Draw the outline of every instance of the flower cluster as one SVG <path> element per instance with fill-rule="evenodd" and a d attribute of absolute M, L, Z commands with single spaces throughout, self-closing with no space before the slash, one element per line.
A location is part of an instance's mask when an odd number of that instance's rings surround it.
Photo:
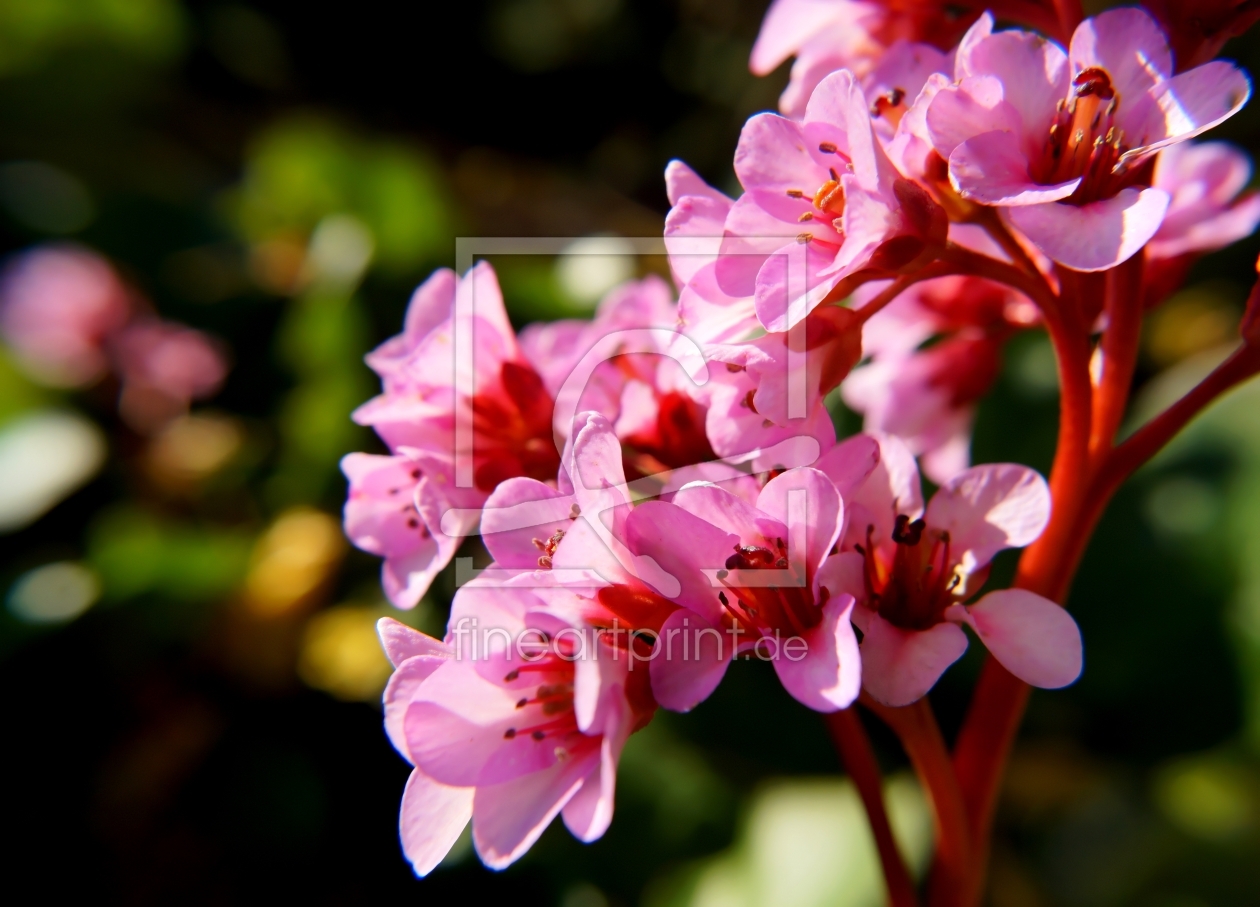
<path fill-rule="evenodd" d="M 104 258 L 84 248 L 69 244 L 51 244 L 29 250 L 10 261 L 0 282 L 0 336 L 13 350 L 20 364 L 42 383 L 60 387 L 85 387 L 112 373 L 120 384 L 119 412 L 133 429 L 148 434 L 185 412 L 192 401 L 214 395 L 227 375 L 228 366 L 222 347 L 206 334 L 182 324 L 158 318 L 136 291 L 127 285 Z"/>
<path fill-rule="evenodd" d="M 744 128 L 733 161 L 742 192 L 732 199 L 676 160 L 664 174 L 671 206 L 663 231 L 677 293 L 655 276 L 614 289 L 591 320 L 532 325 L 516 335 L 490 265 L 436 273 L 414 293 L 402 332 L 367 357 L 383 387 L 354 417 L 380 434 L 390 453 L 347 456 L 346 531 L 360 548 L 383 557 L 383 588 L 399 608 L 414 607 L 467 535 L 480 534 L 494 563 L 458 588 L 443 641 L 386 618 L 379 629 L 395 671 L 385 695 L 387 734 L 414 769 L 402 801 L 401 840 L 417 874 L 433 870 L 471 819 L 478 855 L 496 869 L 520 857 L 558 813 L 580 840 L 597 839 L 611 821 L 617 760 L 624 742 L 661 708 L 686 712 L 714 693 L 733 659 L 768 660 L 790 696 L 824 714 L 864 701 L 888 710 L 919 702 L 975 636 L 1009 675 L 1043 689 L 1070 685 L 1082 671 L 1082 638 L 1060 601 L 1064 586 L 1022 578 L 1015 588 L 985 590 L 994 555 L 1036 543 L 1053 517 L 1087 519 L 1091 504 L 1020 464 L 969 464 L 974 408 L 998 377 L 1004 344 L 1020 331 L 1045 328 L 1069 351 L 1125 324 L 1176 289 L 1196 257 L 1250 234 L 1260 220 L 1260 197 L 1241 193 L 1251 173 L 1244 153 L 1223 144 L 1188 141 L 1237 112 L 1250 95 L 1248 78 L 1229 62 L 1207 60 L 1179 70 L 1160 22 L 1141 8 L 1119 8 L 1073 24 L 1035 1 L 993 11 L 1039 30 L 997 29 L 991 13 L 930 3 L 775 0 L 751 59 L 759 73 L 797 56 L 782 112 L 753 115 Z M 1089 379 L 1102 388 L 1125 382 L 1122 349 L 1102 340 Z M 831 394 L 865 416 L 865 433 L 838 440 L 825 402 Z M 1110 450 L 1118 419 L 1100 396 L 1089 454 Z M 919 469 L 939 488 L 925 503 Z M 1045 543 L 1070 549 L 1070 527 Z"/>

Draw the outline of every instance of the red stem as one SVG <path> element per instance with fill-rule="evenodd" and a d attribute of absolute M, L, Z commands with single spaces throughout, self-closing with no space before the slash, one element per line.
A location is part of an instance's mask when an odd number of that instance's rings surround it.
<path fill-rule="evenodd" d="M 1111 492 L 1139 467 L 1150 459 L 1172 439 L 1193 418 L 1220 395 L 1260 372 L 1260 345 L 1243 344 L 1202 381 L 1175 403 L 1143 426 L 1114 450 L 1100 470 L 1095 482 L 1093 494 L 1099 491 Z"/>
<path fill-rule="evenodd" d="M 1107 273 L 1105 308 L 1109 323 L 1101 342 L 1101 376 L 1095 391 L 1089 447 L 1091 460 L 1096 464 L 1109 454 L 1126 408 L 1137 358 L 1143 312 L 1142 283 L 1144 256 L 1136 255 Z"/>
<path fill-rule="evenodd" d="M 887 888 L 890 907 L 918 907 L 918 898 L 915 886 L 896 843 L 884 804 L 880 769 L 866 733 L 854 706 L 825 716 L 834 743 L 844 765 L 855 785 L 864 805 L 876 844 Z"/>
<path fill-rule="evenodd" d="M 928 700 L 924 698 L 908 706 L 895 708 L 882 705 L 863 693 L 861 702 L 876 713 L 897 734 L 930 798 L 933 807 L 936 830 L 936 852 L 930 877 L 928 903 L 942 907 L 959 907 L 967 903 L 967 891 L 970 884 L 972 859 L 971 834 L 963 797 L 949 754 Z"/>

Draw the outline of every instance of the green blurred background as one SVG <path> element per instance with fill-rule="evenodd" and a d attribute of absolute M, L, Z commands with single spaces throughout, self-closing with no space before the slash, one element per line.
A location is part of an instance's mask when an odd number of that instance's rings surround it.
<path fill-rule="evenodd" d="M 765 0 L 520 0 L 408 5 L 371 0 L 333 9 L 287 0 L 247 4 L 166 0 L 0 0 L 0 240 L 6 253 L 66 239 L 101 253 L 162 316 L 208 331 L 229 349 L 232 369 L 221 392 L 160 430 L 141 434 L 118 417 L 116 382 L 67 393 L 37 383 L 0 349 L 0 666 L 6 730 L 0 765 L 10 843 L 0 850 L 11 887 L 120 903 L 369 902 L 392 896 L 434 905 L 500 896 L 513 904 L 741 907 L 880 904 L 881 887 L 863 817 L 818 717 L 786 697 L 765 664 L 737 664 L 717 694 L 688 717 L 662 714 L 626 748 L 613 829 L 596 845 L 579 845 L 557 824 L 520 863 L 501 875 L 482 869 L 464 842 L 428 880 L 416 881 L 398 850 L 395 815 L 408 768 L 383 736 L 378 699 L 389 670 L 372 633 L 383 603 L 376 559 L 351 550 L 340 535 L 341 454 L 379 448 L 347 415 L 375 391 L 362 354 L 398 329 L 409 292 L 433 267 L 453 265 L 455 236 L 657 236 L 667 207 L 660 174 L 670 157 L 683 157 L 719 186 L 734 188 L 729 162 L 744 118 L 774 105 L 787 71 L 757 81 L 745 68 Z M 995 905 L 1256 905 L 1260 892 L 1260 385 L 1224 400 L 1121 492 L 1100 529 L 1071 596 L 1086 642 L 1086 674 L 1071 690 L 1035 694 L 1000 808 L 989 902 Z M 1150 318 L 1134 419 L 1174 397 L 1229 349 L 1259 243 L 1253 239 L 1201 263 L 1187 287 Z M 1042 335 L 1012 342 L 1004 375 L 979 417 L 974 456 L 1049 467 L 1057 406 L 1052 354 Z M 549 257 L 495 260 L 516 323 L 588 312 L 606 280 Z M 14 509 L 13 439 L 60 418 L 80 465 L 37 505 Z M 932 842 L 922 797 L 893 739 L 872 721 L 899 836 L 920 871 Z M 957 729 L 980 658 L 975 648 L 932 695 L 948 735 Z M 453 584 L 444 576 L 408 622 L 439 633 Z M 1223 136 L 1255 149 L 1260 120 L 1253 109 L 1230 122 Z M 1260 49 L 1245 39 L 1229 50 L 1256 71 Z M 858 423 L 836 406 L 842 431 Z"/>

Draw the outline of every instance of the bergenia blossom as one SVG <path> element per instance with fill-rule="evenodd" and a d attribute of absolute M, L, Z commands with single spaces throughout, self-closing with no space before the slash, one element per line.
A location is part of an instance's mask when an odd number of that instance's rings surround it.
<path fill-rule="evenodd" d="M 600 412 L 612 423 L 623 445 L 627 469 L 637 477 L 713 460 L 716 456 L 705 434 L 706 409 L 700 389 L 673 355 L 670 339 L 678 326 L 678 309 L 669 286 L 659 277 L 651 276 L 639 281 L 629 281 L 611 290 L 600 304 L 592 321 L 567 320 L 529 326 L 522 331 L 520 342 L 524 357 L 536 366 L 551 396 L 558 397 L 572 381 L 582 385 L 567 388 L 572 397 L 556 408 L 554 429 L 562 438 L 571 435 L 574 412 Z M 599 361 L 586 375 L 582 360 L 603 347 L 608 354 L 616 353 L 619 338 L 631 337 L 638 352 L 620 353 Z"/>
<path fill-rule="evenodd" d="M 1176 75 L 1165 35 L 1148 13 L 1136 8 L 1119 8 L 1084 21 L 1076 29 L 1068 51 L 1038 34 L 1015 30 L 993 32 L 993 18 L 986 14 L 969 30 L 956 52 L 955 83 L 941 89 L 931 100 L 925 121 L 937 152 L 948 161 L 950 183 L 965 200 L 1001 207 L 1008 220 L 1051 259 L 1076 270 L 1093 271 L 1114 267 L 1140 250 L 1158 229 L 1170 202 L 1168 191 L 1151 186 L 1150 162 L 1156 151 L 1204 132 L 1236 113 L 1247 100 L 1251 88 L 1245 75 L 1228 61 L 1214 61 Z"/>
<path fill-rule="evenodd" d="M 853 371 L 840 387 L 847 406 L 864 415 L 865 432 L 896 435 L 921 459 L 925 473 L 938 484 L 947 481 L 970 465 L 970 439 L 976 403 L 990 389 L 1000 369 L 1002 347 L 1006 340 L 1035 317 L 1035 310 L 1026 298 L 1002 285 L 972 277 L 951 276 L 917 283 L 867 322 L 863 335 L 863 350 L 871 360 Z M 858 292 L 859 298 L 883 287 L 871 284 Z"/>
<path fill-rule="evenodd" d="M 119 406 L 120 414 L 138 431 L 152 431 L 187 411 L 191 401 L 209 397 L 218 391 L 228 372 L 228 364 L 221 346 L 205 333 L 183 325 L 150 317 L 142 317 L 134 320 L 115 334 L 110 343 L 114 366 L 122 385 Z"/>
<path fill-rule="evenodd" d="M 1026 546 L 1040 535 L 1049 517 L 1050 497 L 1045 481 L 1032 469 L 1011 463 L 971 467 L 940 488 L 924 512 L 917 468 L 910 453 L 895 438 L 883 437 L 880 444 L 880 466 L 849 498 L 849 525 L 835 572 L 837 591 L 854 595 L 853 622 L 862 630 L 862 685 L 876 700 L 895 707 L 911 703 L 925 695 L 968 645 L 962 625 L 970 626 L 994 657 L 1009 671 L 1034 686 L 1056 689 L 1074 682 L 1082 668 L 1081 638 L 1075 622 L 1060 605 L 1022 589 L 996 590 L 974 600 L 987 577 L 990 561 L 1001 550 Z"/>
<path fill-rule="evenodd" d="M 851 705 L 860 688 L 861 667 L 850 617 L 854 597 L 838 585 L 843 558 L 830 552 L 843 534 L 845 515 L 841 495 L 831 477 L 818 469 L 797 467 L 771 479 L 753 505 L 719 486 L 699 482 L 681 489 L 671 502 L 645 502 L 626 518 L 627 545 L 638 556 L 649 556 L 681 584 L 675 602 L 685 607 L 668 616 L 661 628 L 659 644 L 666 650 L 651 663 L 653 690 L 662 707 L 683 711 L 691 709 L 714 691 L 734 657 L 750 652 L 771 661 L 786 690 L 800 702 L 819 711 L 834 711 Z M 834 473 L 846 489 L 862 481 L 875 464 L 875 446 L 867 438 L 834 449 L 819 465 Z"/>
<path fill-rule="evenodd" d="M 1165 191 L 1170 197 L 1170 204 L 1158 231 L 1146 247 L 1148 258 L 1173 258 L 1191 253 L 1203 253 L 1225 247 L 1252 234 L 1260 220 L 1260 194 L 1252 191 L 1244 192 L 1251 179 L 1252 169 L 1248 155 L 1224 141 L 1176 144 L 1163 150 L 1156 161 L 1151 185 Z"/>
<path fill-rule="evenodd" d="M 42 381 L 55 385 L 72 387 L 85 386 L 103 376 L 109 367 L 108 339 L 126 324 L 134 308 L 129 292 L 109 262 L 89 250 L 71 244 L 37 247 L 13 259 L 7 266 L 0 287 L 0 335 L 17 354 L 20 362 Z"/>
<path fill-rule="evenodd" d="M 437 272 L 416 290 L 408 308 L 403 334 L 389 340 L 367 357 L 368 364 L 382 377 L 383 393 L 354 412 L 355 421 L 373 427 L 393 452 L 389 463 L 352 454 L 342 465 L 351 483 L 346 515 L 347 532 L 358 546 L 385 558 L 386 589 L 395 605 L 412 608 L 456 550 L 453 538 L 442 538 L 441 517 L 450 508 L 473 514 L 502 480 L 523 475 L 555 482 L 560 460 L 552 429 L 553 402 L 536 370 L 523 357 L 507 317 L 496 277 L 488 264 L 480 263 L 461 279 L 445 269 Z M 456 319 L 471 341 L 471 362 L 455 354 Z M 470 427 L 471 449 L 456 450 L 458 418 Z M 458 486 L 457 463 L 460 457 L 471 464 L 471 485 Z M 381 482 L 386 473 L 400 480 Z"/>
<path fill-rule="evenodd" d="M 887 276 L 911 265 L 944 240 L 947 226 L 944 213 L 918 185 L 899 177 L 874 135 L 868 101 L 851 73 L 844 70 L 826 77 L 813 92 L 801 122 L 772 114 L 757 114 L 743 127 L 733 167 L 745 191 L 727 214 L 715 276 L 723 292 L 736 297 L 754 295 L 757 317 L 766 331 L 788 331 L 824 301 L 839 301 L 865 276 Z"/>
<path fill-rule="evenodd" d="M 929 41 L 947 48 L 973 20 L 976 13 L 953 15 L 942 5 L 930 3 L 895 4 L 878 0 L 775 0 L 767 13 L 750 58 L 750 68 L 757 75 L 767 75 L 791 56 L 795 56 L 790 83 L 780 98 L 780 110 L 787 116 L 800 117 L 814 89 L 830 73 L 845 68 L 863 78 L 901 43 Z"/>
<path fill-rule="evenodd" d="M 567 626 L 532 590 L 468 585 L 456 595 L 446 642 L 436 641 L 387 618 L 381 621 L 381 635 L 396 670 L 385 692 L 386 729 L 396 748 L 415 766 L 403 794 L 400 828 L 404 851 L 419 876 L 429 873 L 447 853 L 471 818 L 476 851 L 487 866 L 502 869 L 521 857 L 560 812 L 568 828 L 583 842 L 600 838 L 612 819 L 617 759 L 629 733 L 648 722 L 654 709 L 644 666 L 632 671 L 632 660 L 599 637 L 563 633 Z M 599 653 L 575 651 L 574 646 L 599 647 Z"/>

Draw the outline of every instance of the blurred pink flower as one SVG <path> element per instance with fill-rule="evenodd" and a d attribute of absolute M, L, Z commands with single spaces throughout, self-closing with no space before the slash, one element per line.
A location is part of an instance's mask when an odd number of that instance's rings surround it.
<path fill-rule="evenodd" d="M 946 47 L 971 23 L 975 14 L 953 15 L 940 3 L 896 4 L 847 0 L 775 0 L 767 13 L 750 57 L 750 67 L 756 75 L 767 75 L 789 57 L 795 56 L 790 82 L 780 99 L 780 110 L 788 116 L 801 117 L 815 87 L 830 73 L 845 68 L 863 78 L 902 42 L 929 41 Z"/>
<path fill-rule="evenodd" d="M 837 593 L 849 593 L 857 599 L 852 621 L 862 630 L 863 687 L 877 700 L 891 706 L 904 706 L 922 697 L 969 645 L 960 624 L 969 625 L 1004 668 L 1034 686 L 1057 689 L 1076 680 L 1082 668 L 1081 638 L 1075 622 L 1059 605 L 1023 589 L 993 591 L 967 605 L 986 580 L 991 559 L 1002 549 L 1027 546 L 1041 534 L 1049 517 L 1050 497 L 1045 481 L 1033 470 L 1016 464 L 995 464 L 972 467 L 941 487 L 924 512 L 918 474 L 911 452 L 896 438 L 880 438 L 880 465 L 846 500 L 850 510 L 848 527 L 834 573 Z"/>
<path fill-rule="evenodd" d="M 1026 298 L 1004 286 L 978 278 L 950 276 L 918 283 L 869 320 L 863 332 L 863 347 L 870 360 L 853 371 L 840 387 L 846 405 L 865 416 L 864 431 L 898 436 L 923 463 L 924 472 L 935 482 L 944 483 L 969 466 L 970 439 L 977 401 L 989 391 L 1000 370 L 1002 346 L 1011 334 L 1026 326 L 1036 311 Z M 883 288 L 870 284 L 859 291 L 859 299 Z M 939 341 L 924 347 L 934 337 Z"/>
<path fill-rule="evenodd" d="M 993 18 L 986 13 L 968 32 L 957 49 L 954 84 L 941 88 L 930 101 L 926 121 L 934 147 L 948 161 L 950 182 L 965 199 L 1002 208 L 1004 216 L 1050 258 L 1075 270 L 1094 271 L 1114 267 L 1142 248 L 1158 230 L 1170 202 L 1168 191 L 1150 185 L 1150 160 L 1157 150 L 1193 137 L 1232 116 L 1246 101 L 1251 90 L 1246 76 L 1229 62 L 1215 61 L 1176 75 L 1165 35 L 1146 11 L 1129 7 L 1110 10 L 1079 24 L 1067 51 L 1036 33 L 1014 30 L 993 33 Z"/>
<path fill-rule="evenodd" d="M 123 418 L 137 430 L 149 432 L 187 411 L 191 401 L 211 396 L 219 389 L 228 371 L 226 358 L 219 345 L 204 333 L 177 323 L 142 317 L 131 322 L 112 338 L 110 347 L 122 385 L 119 408 Z"/>
<path fill-rule="evenodd" d="M 1162 151 L 1156 161 L 1152 185 L 1165 191 L 1172 199 L 1160 228 L 1146 248 L 1149 258 L 1171 258 L 1190 253 L 1203 253 L 1224 247 L 1250 235 L 1260 221 L 1260 193 L 1243 191 L 1250 181 L 1252 170 L 1250 159 L 1244 151 L 1226 143 L 1213 141 L 1172 145 Z"/>
<path fill-rule="evenodd" d="M 0 284 L 0 335 L 12 348 L 22 363 L 40 380 L 53 385 L 71 387 L 85 386 L 102 377 L 110 366 L 105 342 L 130 318 L 132 305 L 128 291 L 107 260 L 84 248 L 71 245 L 50 245 L 34 248 L 10 260 Z"/>

